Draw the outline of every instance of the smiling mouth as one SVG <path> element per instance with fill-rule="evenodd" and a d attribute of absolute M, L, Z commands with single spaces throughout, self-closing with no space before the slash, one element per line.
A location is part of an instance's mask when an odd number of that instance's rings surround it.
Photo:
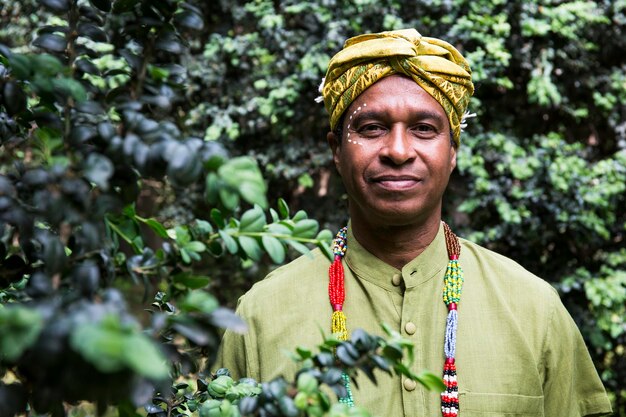
<path fill-rule="evenodd" d="M 420 179 L 412 176 L 381 176 L 379 177 L 371 178 L 369 182 L 382 188 L 393 191 L 400 191 L 409 189 L 419 184 L 421 181 Z"/>

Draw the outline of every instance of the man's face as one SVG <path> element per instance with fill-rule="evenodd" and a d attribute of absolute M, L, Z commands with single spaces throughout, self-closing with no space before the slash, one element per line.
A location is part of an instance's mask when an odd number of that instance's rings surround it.
<path fill-rule="evenodd" d="M 350 203 L 350 215 L 354 223 L 360 221 L 373 226 L 399 226 L 426 222 L 430 220 L 439 220 L 441 209 L 441 199 L 452 171 L 456 165 L 456 149 L 451 145 L 450 126 L 446 114 L 440 104 L 412 80 L 406 77 L 394 75 L 380 80 L 362 93 L 351 105 L 345 113 L 341 139 L 329 132 L 328 140 L 333 152 L 333 159 L 346 188 Z"/>

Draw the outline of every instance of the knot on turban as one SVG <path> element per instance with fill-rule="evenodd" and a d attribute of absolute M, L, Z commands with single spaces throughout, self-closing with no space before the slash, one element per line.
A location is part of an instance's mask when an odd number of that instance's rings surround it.
<path fill-rule="evenodd" d="M 383 78 L 395 74 L 403 74 L 411 78 L 440 104 L 448 116 L 454 141 L 459 144 L 462 121 L 474 89 L 471 79 L 471 70 L 467 62 L 456 48 L 444 41 L 434 38 L 423 37 L 414 29 L 401 30 L 362 35 L 351 38 L 346 41 L 343 49 L 331 59 L 321 91 L 325 107 L 329 114 L 331 129 L 335 129 L 342 115 L 356 98 L 371 85 Z"/>

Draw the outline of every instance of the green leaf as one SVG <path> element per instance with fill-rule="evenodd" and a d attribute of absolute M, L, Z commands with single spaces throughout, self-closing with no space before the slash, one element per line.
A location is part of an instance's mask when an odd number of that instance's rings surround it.
<path fill-rule="evenodd" d="M 126 338 L 125 345 L 124 359 L 128 366 L 136 372 L 148 378 L 155 380 L 161 380 L 167 378 L 169 373 L 169 368 L 166 359 L 156 345 L 144 335 L 139 333 L 135 333 Z"/>
<path fill-rule="evenodd" d="M 12 54 L 9 58 L 9 62 L 11 69 L 12 74 L 18 79 L 23 80 L 29 79 L 31 75 L 32 71 L 32 65 L 31 61 L 28 56 L 20 54 Z"/>
<path fill-rule="evenodd" d="M 273 223 L 268 226 L 268 231 L 274 234 L 291 236 L 293 232 L 292 229 L 285 225 L 281 223 Z"/>
<path fill-rule="evenodd" d="M 259 261 L 261 258 L 263 253 L 259 244 L 256 239 L 248 236 L 241 236 L 237 239 L 239 240 L 239 244 L 243 250 L 249 258 L 255 261 Z"/>
<path fill-rule="evenodd" d="M 128 368 L 148 378 L 157 380 L 164 379 L 168 376 L 169 370 L 164 356 L 153 342 L 144 335 L 135 326 L 123 325 L 117 315 L 109 315 L 98 323 L 88 322 L 79 325 L 70 333 L 70 343 L 71 347 L 102 372 L 109 373 L 116 372 Z"/>
<path fill-rule="evenodd" d="M 191 258 L 189 253 L 186 249 L 182 248 L 180 251 L 181 257 L 183 261 L 185 264 L 189 264 L 191 262 Z"/>
<path fill-rule="evenodd" d="M 175 229 L 176 243 L 180 245 L 181 247 L 185 247 L 191 240 L 191 236 L 187 228 L 182 226 L 176 226 Z"/>
<path fill-rule="evenodd" d="M 206 245 L 203 243 L 199 241 L 191 241 L 185 245 L 185 249 L 194 252 L 199 252 L 197 253 L 204 252 L 206 249 Z"/>
<path fill-rule="evenodd" d="M 243 182 L 239 188 L 239 191 L 242 198 L 249 203 L 253 204 L 257 204 L 262 207 L 266 208 L 268 205 L 266 194 L 266 187 L 264 183 L 254 182 Z"/>
<path fill-rule="evenodd" d="M 301 221 L 302 220 L 307 219 L 307 215 L 305 211 L 302 210 L 298 210 L 294 215 L 292 219 L 295 222 Z"/>
<path fill-rule="evenodd" d="M 317 233 L 319 228 L 318 221 L 311 219 L 303 219 L 296 223 L 292 234 L 296 237 L 309 238 L 313 238 Z"/>
<path fill-rule="evenodd" d="M 236 254 L 238 250 L 238 246 L 236 241 L 235 240 L 231 235 L 226 232 L 222 230 L 219 230 L 218 233 L 225 245 L 228 252 L 232 254 Z"/>
<path fill-rule="evenodd" d="M 187 295 L 184 300 L 180 303 L 179 307 L 182 312 L 200 312 L 206 314 L 210 314 L 216 310 L 219 306 L 219 303 L 215 297 L 206 291 L 198 290 L 194 290 Z"/>
<path fill-rule="evenodd" d="M 442 379 L 438 376 L 432 373 L 424 371 L 417 377 L 417 381 L 424 385 L 427 389 L 432 390 L 437 392 L 441 392 L 445 390 L 445 385 Z"/>
<path fill-rule="evenodd" d="M 174 275 L 172 279 L 174 284 L 181 284 L 186 287 L 190 289 L 200 289 L 206 287 L 210 282 L 210 278 L 205 276 L 201 276 L 195 275 L 189 272 L 185 272 Z"/>
<path fill-rule="evenodd" d="M 266 193 L 267 191 L 261 172 L 256 162 L 252 159 L 248 157 L 237 157 L 228 161 L 218 168 L 218 174 L 221 179 L 233 189 L 238 191 L 243 199 L 252 204 L 257 204 L 263 208 L 267 207 Z"/>
<path fill-rule="evenodd" d="M 195 219 L 195 229 L 202 235 L 208 235 L 214 232 L 214 230 L 211 224 L 207 221 L 199 219 Z"/>
<path fill-rule="evenodd" d="M 318 243 L 318 247 L 328 259 L 332 262 L 334 259 L 334 255 L 330 247 L 326 242 L 323 241 Z"/>
<path fill-rule="evenodd" d="M 73 97 L 76 101 L 81 102 L 87 100 L 87 93 L 85 89 L 81 83 L 73 79 L 69 78 L 57 78 L 52 80 L 52 84 L 57 91 L 64 95 Z"/>
<path fill-rule="evenodd" d="M 289 209 L 287 204 L 285 200 L 279 197 L 278 202 L 278 210 L 280 215 L 282 219 L 285 219 L 289 218 Z"/>
<path fill-rule="evenodd" d="M 218 190 L 218 194 L 223 205 L 228 210 L 232 211 L 238 206 L 239 202 L 239 197 L 237 193 L 225 187 L 223 187 Z"/>
<path fill-rule="evenodd" d="M 266 235 L 262 237 L 262 242 L 263 246 L 270 257 L 274 263 L 279 264 L 283 263 L 285 258 L 285 248 L 277 238 L 270 236 Z"/>
<path fill-rule="evenodd" d="M 308 247 L 301 243 L 297 241 L 291 240 L 287 240 L 287 243 L 295 249 L 302 254 L 306 255 L 310 255 L 310 250 Z"/>
<path fill-rule="evenodd" d="M 219 196 L 219 191 L 221 184 L 219 179 L 216 173 L 211 172 L 207 174 L 205 185 L 205 198 L 209 204 L 217 204 Z"/>
<path fill-rule="evenodd" d="M 266 224 L 265 214 L 261 208 L 256 205 L 254 208 L 247 211 L 241 216 L 239 228 L 241 232 L 261 232 Z"/>
<path fill-rule="evenodd" d="M 219 229 L 221 229 L 225 228 L 225 224 L 223 216 L 220 210 L 216 208 L 213 208 L 210 213 L 211 218 Z"/>
<path fill-rule="evenodd" d="M 143 219 L 142 221 L 148 226 L 160 237 L 164 239 L 168 239 L 169 237 L 165 228 L 162 224 L 155 219 L 154 218 L 151 218 L 147 219 Z"/>
<path fill-rule="evenodd" d="M 43 319 L 40 313 L 36 310 L 20 306 L 8 306 L 10 307 L 0 308 L 0 361 L 6 361 L 11 362 L 16 360 L 22 355 L 23 351 L 29 348 L 36 342 L 43 327 Z"/>
<path fill-rule="evenodd" d="M 32 58 L 35 69 L 38 73 L 51 77 L 53 77 L 62 72 L 64 68 L 63 64 L 55 56 L 48 54 L 39 54 L 32 57 Z"/>

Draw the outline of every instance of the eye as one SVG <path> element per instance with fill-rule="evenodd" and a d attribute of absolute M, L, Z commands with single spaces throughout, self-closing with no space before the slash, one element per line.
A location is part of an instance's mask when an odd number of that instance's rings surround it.
<path fill-rule="evenodd" d="M 366 124 L 357 127 L 356 132 L 361 136 L 367 138 L 374 138 L 383 134 L 388 130 L 380 124 L 370 123 Z"/>
<path fill-rule="evenodd" d="M 421 138 L 431 138 L 437 135 L 438 133 L 437 129 L 432 125 L 424 123 L 420 123 L 412 128 L 412 130 L 415 134 Z"/>

